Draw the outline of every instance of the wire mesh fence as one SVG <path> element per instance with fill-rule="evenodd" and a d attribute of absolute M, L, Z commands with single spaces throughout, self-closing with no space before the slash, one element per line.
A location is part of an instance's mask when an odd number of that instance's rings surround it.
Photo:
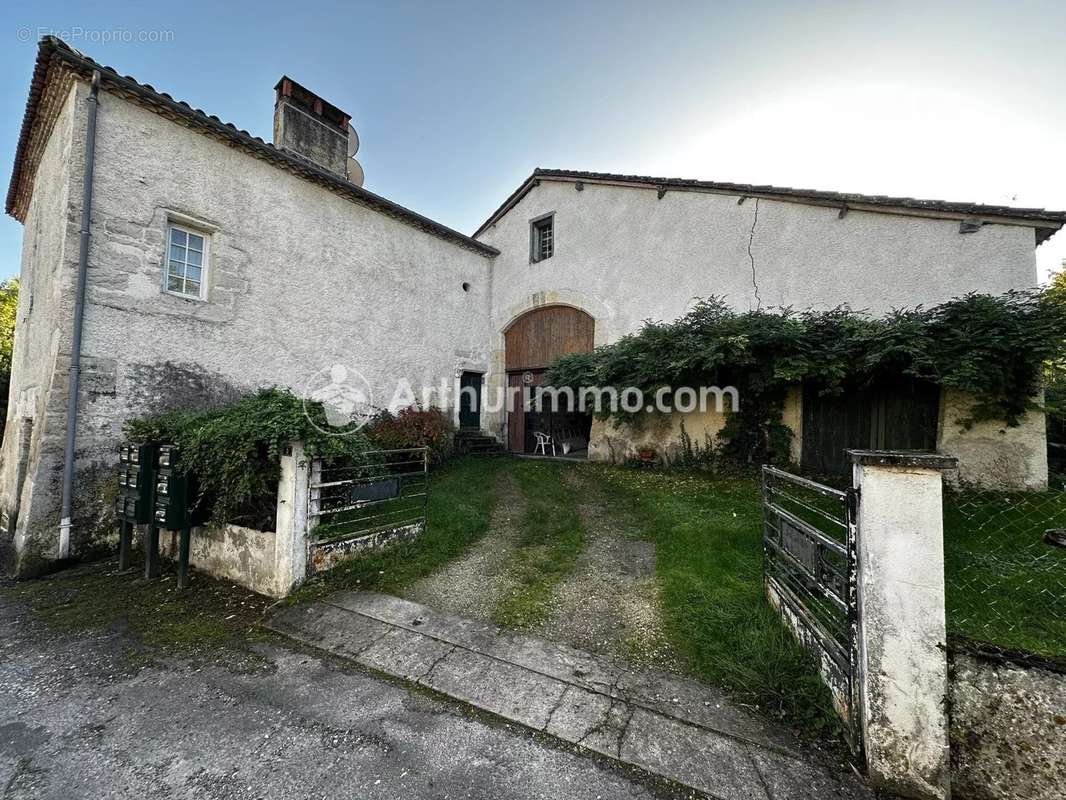
<path fill-rule="evenodd" d="M 949 635 L 992 650 L 1060 660 L 1066 658 L 1066 491 L 1056 489 L 1041 492 L 947 491 L 944 497 L 944 525 L 947 619 Z"/>

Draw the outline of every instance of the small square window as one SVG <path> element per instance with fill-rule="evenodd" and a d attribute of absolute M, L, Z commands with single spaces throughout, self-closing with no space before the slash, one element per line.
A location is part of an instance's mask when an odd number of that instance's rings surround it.
<path fill-rule="evenodd" d="M 203 276 L 208 266 L 207 241 L 205 236 L 172 224 L 168 229 L 168 256 L 164 281 L 164 291 L 192 299 L 204 299 L 204 285 Z"/>
<path fill-rule="evenodd" d="M 530 260 L 535 263 L 552 257 L 554 250 L 554 215 L 550 214 L 531 221 L 531 247 Z"/>

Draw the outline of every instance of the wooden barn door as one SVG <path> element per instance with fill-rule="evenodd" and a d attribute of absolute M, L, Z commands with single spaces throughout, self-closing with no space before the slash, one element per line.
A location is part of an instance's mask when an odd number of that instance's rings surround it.
<path fill-rule="evenodd" d="M 594 342 L 594 319 L 585 312 L 569 306 L 546 306 L 530 311 L 519 318 L 505 331 L 505 360 L 509 390 L 507 420 L 509 449 L 513 452 L 526 452 L 526 425 L 520 397 L 512 401 L 513 387 L 524 388 L 523 376 L 530 373 L 535 385 L 543 383 L 543 373 L 555 360 L 564 355 L 592 351 Z M 512 403 L 518 406 L 512 409 Z"/>
<path fill-rule="evenodd" d="M 913 450 L 935 451 L 939 409 L 939 391 L 936 385 L 919 381 L 903 381 L 847 392 L 842 395 L 820 395 L 816 386 L 808 385 L 804 387 L 802 469 L 809 474 L 848 474 L 850 465 L 845 454 L 846 449 Z"/>
<path fill-rule="evenodd" d="M 522 372 L 508 373 L 507 418 L 508 450 L 512 452 L 521 453 L 525 451 L 525 417 L 522 398 L 523 380 Z"/>

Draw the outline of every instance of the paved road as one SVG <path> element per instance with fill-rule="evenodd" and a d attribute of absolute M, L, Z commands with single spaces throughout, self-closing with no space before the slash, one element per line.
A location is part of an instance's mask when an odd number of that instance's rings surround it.
<path fill-rule="evenodd" d="M 678 797 L 676 792 L 566 749 L 518 727 L 471 715 L 462 708 L 307 653 L 271 643 L 257 645 L 252 655 L 228 651 L 206 663 L 149 663 L 131 654 L 131 640 L 120 628 L 88 637 L 56 637 L 36 627 L 24 610 L 0 593 L 0 797 L 5 798 L 228 798 L 348 798 L 590 798 Z"/>

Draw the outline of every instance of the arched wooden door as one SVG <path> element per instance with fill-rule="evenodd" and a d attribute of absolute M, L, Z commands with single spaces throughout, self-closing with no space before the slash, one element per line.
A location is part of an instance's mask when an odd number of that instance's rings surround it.
<path fill-rule="evenodd" d="M 571 353 L 590 352 L 594 345 L 594 319 L 584 311 L 568 306 L 546 306 L 528 312 L 514 321 L 505 332 L 505 364 L 508 377 L 508 447 L 513 452 L 527 452 L 526 416 L 523 412 L 519 393 L 514 391 L 528 385 L 542 385 L 547 368 L 558 358 Z"/>

